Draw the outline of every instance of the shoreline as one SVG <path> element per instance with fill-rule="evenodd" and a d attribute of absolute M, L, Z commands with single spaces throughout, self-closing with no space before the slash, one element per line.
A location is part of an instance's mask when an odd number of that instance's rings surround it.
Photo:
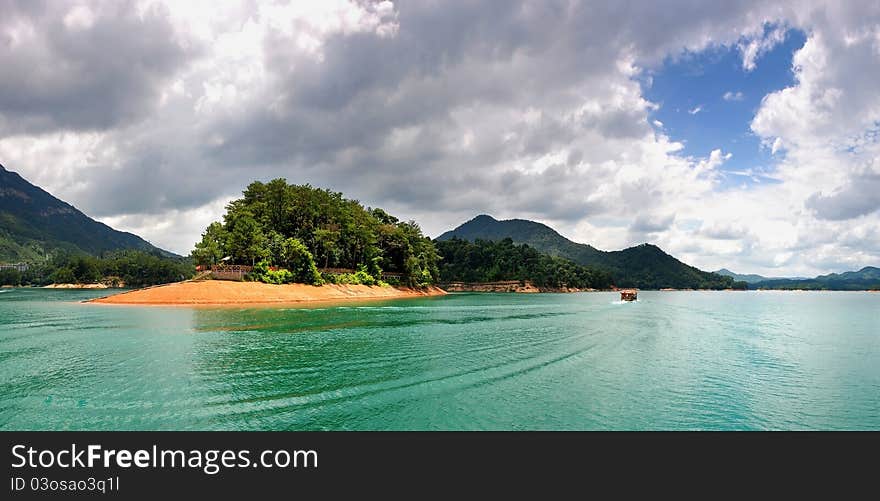
<path fill-rule="evenodd" d="M 429 287 L 422 289 L 403 287 L 328 284 L 317 286 L 302 284 L 275 285 L 256 282 L 241 282 L 212 280 L 179 282 L 126 291 L 111 295 L 83 301 L 92 304 L 147 306 L 217 306 L 298 304 L 333 301 L 376 300 L 439 296 L 446 295 L 445 291 L 436 287 Z"/>
<path fill-rule="evenodd" d="M 104 283 L 100 283 L 78 284 L 70 283 L 54 284 L 43 286 L 40 288 L 49 289 L 110 289 L 111 287 Z"/>

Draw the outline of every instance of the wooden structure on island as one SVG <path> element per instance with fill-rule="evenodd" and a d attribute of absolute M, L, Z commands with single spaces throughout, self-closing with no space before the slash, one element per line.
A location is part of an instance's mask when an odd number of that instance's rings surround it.
<path fill-rule="evenodd" d="M 250 273 L 253 269 L 253 266 L 226 264 L 218 264 L 209 266 L 209 270 L 213 279 L 222 280 L 243 281 L 246 275 Z"/>
<path fill-rule="evenodd" d="M 318 271 L 323 275 L 342 275 L 353 274 L 357 272 L 357 270 L 348 268 L 318 268 Z M 404 278 L 404 273 L 398 272 L 387 272 L 383 271 L 380 275 L 381 280 L 389 282 L 402 283 Z"/>
<path fill-rule="evenodd" d="M 199 277 L 204 278 L 209 277 L 218 280 L 243 281 L 247 275 L 253 271 L 254 266 L 221 263 L 207 266 L 201 265 L 196 267 L 196 271 L 199 272 Z M 335 275 L 354 274 L 357 270 L 345 268 L 319 268 L 318 271 L 324 275 Z M 380 278 L 385 281 L 396 283 L 402 283 L 404 278 L 404 274 L 397 272 L 382 272 Z M 270 270 L 278 270 L 278 267 L 272 266 Z"/>
<path fill-rule="evenodd" d="M 29 264 L 21 262 L 19 263 L 6 264 L 0 263 L 0 271 L 12 270 L 21 273 L 26 272 L 29 268 Z"/>

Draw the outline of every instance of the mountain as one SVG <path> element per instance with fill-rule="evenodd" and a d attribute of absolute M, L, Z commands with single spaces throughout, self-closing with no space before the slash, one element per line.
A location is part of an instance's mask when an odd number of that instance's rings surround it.
<path fill-rule="evenodd" d="M 727 288 L 733 286 L 734 279 L 703 271 L 681 262 L 658 247 L 647 243 L 618 251 L 605 252 L 586 244 L 573 242 L 546 225 L 529 220 L 515 219 L 499 221 L 488 215 L 480 215 L 452 230 L 444 233 L 436 239 L 441 241 L 457 238 L 471 241 L 479 239 L 495 241 L 510 237 L 516 244 L 525 244 L 550 255 L 566 258 L 578 264 L 609 270 L 618 287 L 661 288 Z"/>
<path fill-rule="evenodd" d="M 766 277 L 755 274 L 737 274 L 725 268 L 713 272 L 723 276 L 728 276 L 737 281 L 743 281 L 750 284 L 772 280 L 803 280 L 807 278 L 803 277 Z"/>
<path fill-rule="evenodd" d="M 768 280 L 772 280 L 770 278 L 755 274 L 738 274 L 731 271 L 725 268 L 718 270 L 713 272 L 723 276 L 728 276 L 738 281 L 743 281 L 750 284 Z"/>
<path fill-rule="evenodd" d="M 775 279 L 763 281 L 748 285 L 750 288 L 763 289 L 790 289 L 813 290 L 880 290 L 880 268 L 868 266 L 858 271 L 853 271 L 836 274 L 823 275 L 810 279 Z"/>
<path fill-rule="evenodd" d="M 45 254 L 54 250 L 61 250 L 98 255 L 108 251 L 124 249 L 137 249 L 172 257 L 176 256 L 154 246 L 134 234 L 119 231 L 90 218 L 74 207 L 60 200 L 0 165 L 0 262 L 34 261 L 43 258 Z"/>

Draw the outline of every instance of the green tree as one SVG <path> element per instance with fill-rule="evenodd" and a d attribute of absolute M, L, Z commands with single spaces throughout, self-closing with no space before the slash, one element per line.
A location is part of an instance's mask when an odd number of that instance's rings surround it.
<path fill-rule="evenodd" d="M 60 284 L 67 283 L 76 283 L 76 278 L 72 270 L 68 267 L 58 268 L 59 269 L 54 270 L 50 277 L 52 283 Z"/>
<path fill-rule="evenodd" d="M 72 259 L 70 264 L 76 283 L 96 283 L 100 281 L 103 275 L 101 271 L 101 263 L 96 259 L 90 256 L 81 255 Z"/>
<path fill-rule="evenodd" d="M 197 243 L 191 254 L 196 264 L 205 265 L 213 265 L 219 263 L 224 256 L 224 250 L 229 236 L 221 223 L 217 222 L 212 222 L 206 229 L 202 236 L 201 242 Z"/>
<path fill-rule="evenodd" d="M 327 268 L 332 260 L 335 263 L 338 258 L 339 252 L 337 246 L 340 236 L 340 232 L 336 230 L 325 228 L 320 228 L 315 230 L 314 235 L 318 251 L 316 255 L 323 258 L 323 267 Z"/>
<path fill-rule="evenodd" d="M 293 238 L 288 238 L 285 242 L 283 251 L 282 260 L 283 266 L 293 274 L 293 280 L 298 282 L 310 284 L 319 284 L 322 280 L 319 272 L 316 266 L 312 255 L 304 244 L 297 239 Z"/>
<path fill-rule="evenodd" d="M 266 246 L 267 240 L 260 225 L 258 224 L 251 211 L 246 209 L 227 212 L 228 251 L 235 262 L 253 264 L 269 255 Z"/>
<path fill-rule="evenodd" d="M 6 269 L 4 270 L 0 270 L 0 285 L 7 285 L 18 286 L 22 284 L 22 273 L 17 270 L 13 269 Z"/>

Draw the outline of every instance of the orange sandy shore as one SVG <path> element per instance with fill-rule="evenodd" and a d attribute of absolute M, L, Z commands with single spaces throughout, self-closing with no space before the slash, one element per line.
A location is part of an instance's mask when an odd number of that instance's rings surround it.
<path fill-rule="evenodd" d="M 131 305 L 221 305 L 298 303 L 318 301 L 333 301 L 404 298 L 446 295 L 445 291 L 436 287 L 420 288 L 388 287 L 357 285 L 346 285 L 326 284 L 322 286 L 299 284 L 273 285 L 256 282 L 243 282 L 209 280 L 205 281 L 188 281 L 129 291 L 88 301 L 93 303 Z"/>

